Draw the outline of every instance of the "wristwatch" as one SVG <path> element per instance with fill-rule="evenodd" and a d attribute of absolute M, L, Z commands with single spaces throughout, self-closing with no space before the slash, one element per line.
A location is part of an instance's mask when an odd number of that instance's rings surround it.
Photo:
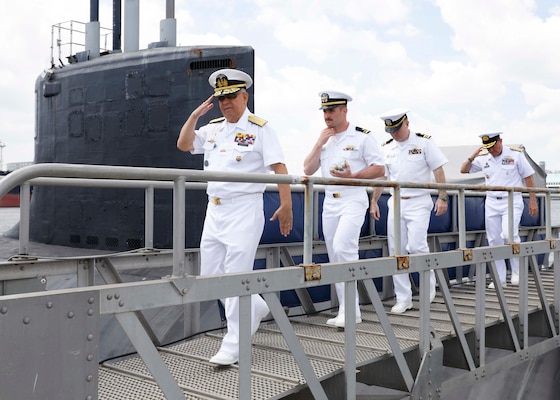
<path fill-rule="evenodd" d="M 441 201 L 447 202 L 449 197 L 447 194 L 439 194 L 438 199 L 443 200 Z"/>

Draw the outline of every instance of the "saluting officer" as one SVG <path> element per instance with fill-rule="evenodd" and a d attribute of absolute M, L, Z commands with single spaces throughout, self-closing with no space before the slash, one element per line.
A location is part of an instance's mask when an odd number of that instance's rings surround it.
<path fill-rule="evenodd" d="M 180 131 L 176 146 L 183 151 L 189 151 L 194 154 L 204 153 L 204 171 L 223 171 L 243 173 L 266 173 L 271 170 L 278 174 L 288 174 L 283 153 L 276 133 L 265 120 L 252 114 L 247 107 L 249 95 L 247 90 L 252 84 L 252 78 L 243 71 L 232 69 L 221 69 L 211 74 L 209 81 L 215 92 L 192 112 Z M 208 275 L 250 271 L 253 267 L 255 254 L 264 228 L 263 195 L 266 185 L 262 183 L 228 182 L 209 181 L 207 189 L 209 201 L 200 245 L 201 263 L 201 275 Z M 239 298 L 228 298 L 224 300 L 227 330 L 218 353 L 211 358 L 210 362 L 222 365 L 231 365 L 239 360 Z M 280 205 L 270 220 L 279 220 L 281 234 L 287 236 L 292 228 L 292 210 L 290 185 L 279 185 Z M 260 321 L 270 312 L 266 303 L 259 295 L 253 295 L 251 308 L 252 334 L 257 331 Z M 195 130 L 198 119 L 214 107 L 216 98 L 223 116 Z"/>
<path fill-rule="evenodd" d="M 497 132 L 478 135 L 482 140 L 482 144 L 461 166 L 461 173 L 473 173 L 483 171 L 486 185 L 491 186 L 534 187 L 534 170 L 529 163 L 521 148 L 503 146 L 501 136 L 503 132 Z M 488 244 L 492 246 L 507 244 L 509 240 L 508 229 L 508 193 L 501 191 L 487 191 L 485 205 L 485 222 Z M 524 207 L 523 198 L 521 192 L 514 192 L 513 229 L 513 243 L 521 243 L 518 230 Z M 511 285 L 519 285 L 519 257 L 514 257 L 510 259 L 511 273 Z M 506 286 L 506 269 L 505 260 L 495 260 L 498 276 L 502 285 Z M 537 215 L 538 209 L 535 192 L 529 192 L 529 212 L 531 216 Z M 494 282 L 490 282 L 489 288 L 495 288 Z"/>
<path fill-rule="evenodd" d="M 333 91 L 324 91 L 319 93 L 323 115 L 326 126 L 320 133 L 317 141 L 304 161 L 304 173 L 311 176 L 321 167 L 322 177 L 372 179 L 382 176 L 384 172 L 383 162 L 378 144 L 369 130 L 355 126 L 347 120 L 348 102 L 353 99 L 345 93 Z M 352 261 L 359 259 L 359 237 L 368 205 L 368 198 L 366 187 L 354 186 L 326 185 L 322 216 L 324 238 L 330 262 Z M 336 317 L 326 320 L 328 325 L 344 327 L 345 313 L 344 283 L 336 283 L 335 287 L 339 303 L 339 309 Z M 362 322 L 358 295 L 355 299 L 356 315 L 356 323 Z"/>
<path fill-rule="evenodd" d="M 385 131 L 393 137 L 382 144 L 382 150 L 384 155 L 386 175 L 390 181 L 413 182 L 432 182 L 432 173 L 437 183 L 445 183 L 445 176 L 443 166 L 448 161 L 431 136 L 421 133 L 411 134 L 406 109 L 399 109 L 386 112 L 379 117 L 385 122 Z M 445 190 L 440 190 L 435 206 L 430 194 L 426 189 L 402 188 L 400 192 L 401 200 L 401 213 L 400 217 L 401 243 L 400 255 L 409 254 L 429 253 L 427 235 L 432 207 L 437 217 L 447 212 L 448 202 L 448 196 Z M 397 303 L 391 309 L 392 313 L 400 314 L 413 307 L 411 285 L 408 274 L 395 274 L 393 278 Z M 389 253 L 394 256 L 394 202 L 391 197 L 388 202 L 388 216 L 387 229 Z M 377 202 L 383 191 L 383 187 L 375 187 L 371 202 L 370 213 L 374 219 L 379 220 L 380 214 Z M 436 292 L 435 283 L 435 273 L 430 271 L 430 303 L 435 298 Z"/>

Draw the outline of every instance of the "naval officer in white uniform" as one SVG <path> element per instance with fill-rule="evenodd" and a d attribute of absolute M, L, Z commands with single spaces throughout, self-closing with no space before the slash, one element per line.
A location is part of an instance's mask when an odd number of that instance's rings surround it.
<path fill-rule="evenodd" d="M 321 132 L 311 151 L 304 160 L 304 173 L 311 176 L 321 167 L 322 177 L 373 179 L 384 174 L 383 160 L 377 143 L 372 134 L 366 129 L 355 126 L 347 120 L 347 103 L 353 99 L 345 93 L 333 91 L 324 91 L 319 93 L 323 115 L 326 126 Z M 368 198 L 366 187 L 354 186 L 326 185 L 322 216 L 324 238 L 330 262 L 352 261 L 359 259 L 359 237 L 368 205 Z M 345 327 L 345 306 L 344 283 L 336 283 L 335 288 L 340 308 L 336 317 L 326 320 L 329 326 Z M 358 295 L 355 299 L 356 323 L 362 322 Z"/>
<path fill-rule="evenodd" d="M 521 149 L 515 147 L 503 146 L 501 136 L 502 132 L 481 134 L 482 144 L 461 166 L 461 173 L 473 173 L 483 171 L 485 178 L 485 184 L 491 186 L 534 187 L 534 171 Z M 485 222 L 488 244 L 492 246 L 507 244 L 509 240 L 508 229 L 508 193 L 501 191 L 487 191 L 485 205 Z M 519 230 L 518 230 L 524 207 L 523 198 L 521 192 L 514 192 L 513 229 L 513 243 L 520 243 Z M 511 285 L 519 285 L 519 258 L 513 256 L 510 260 L 511 272 Z M 507 274 L 505 260 L 496 260 L 495 262 L 500 282 L 504 287 L 507 283 L 506 278 Z M 529 192 L 529 214 L 533 216 L 537 215 L 538 209 L 535 192 Z M 489 288 L 494 288 L 494 282 L 490 282 Z"/>
<path fill-rule="evenodd" d="M 390 133 L 393 138 L 382 144 L 387 178 L 392 181 L 427 183 L 432 182 L 432 173 L 437 183 L 445 183 L 445 176 L 443 166 L 448 161 L 442 152 L 429 135 L 419 133 L 411 134 L 409 127 L 409 122 L 406 109 L 399 109 L 386 112 L 379 117 L 384 121 L 386 133 Z M 435 206 L 428 189 L 402 188 L 400 193 L 401 197 L 401 210 L 400 221 L 401 237 L 400 255 L 428 253 L 427 233 L 432 209 L 434 209 L 436 217 L 446 213 L 448 206 L 448 196 L 445 190 L 440 190 Z M 393 278 L 397 303 L 392 307 L 391 313 L 400 314 L 413 307 L 411 284 L 408 274 L 395 274 Z M 388 215 L 387 230 L 389 251 L 390 255 L 395 255 L 394 242 L 394 202 L 391 197 L 388 201 Z M 371 202 L 370 213 L 374 219 L 379 220 L 380 216 L 379 209 L 377 202 L 383 191 L 383 187 L 375 187 Z M 435 283 L 435 273 L 430 271 L 430 303 L 435 298 L 436 292 Z"/>
<path fill-rule="evenodd" d="M 249 94 L 247 90 L 252 84 L 252 78 L 243 71 L 232 69 L 223 69 L 214 72 L 208 79 L 215 92 L 191 113 L 181 130 L 177 143 L 178 149 L 196 154 L 204 154 L 204 171 L 223 171 L 243 173 L 265 173 L 272 171 L 277 174 L 288 174 L 278 136 L 267 121 L 252 114 L 247 107 Z M 263 194 L 266 185 L 262 183 L 224 182 L 210 182 L 207 187 L 208 203 L 200 247 L 201 261 L 201 275 L 208 275 L 252 271 L 255 255 L 264 227 Z M 213 364 L 229 365 L 239 361 L 239 298 L 228 298 L 223 300 L 227 322 L 227 332 L 217 354 L 210 359 Z M 280 206 L 272 216 L 271 221 L 278 219 L 281 234 L 287 236 L 292 228 L 292 207 L 290 185 L 279 185 Z M 257 331 L 260 321 L 270 312 L 266 303 L 259 295 L 252 295 L 251 334 Z M 198 119 L 214 107 L 213 100 L 217 101 L 223 116 L 196 130 Z"/>

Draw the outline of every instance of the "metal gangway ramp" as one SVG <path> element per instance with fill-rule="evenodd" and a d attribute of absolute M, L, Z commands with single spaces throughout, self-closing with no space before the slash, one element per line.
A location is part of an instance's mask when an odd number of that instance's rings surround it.
<path fill-rule="evenodd" d="M 527 345 L 521 348 L 517 329 L 513 340 L 507 334 L 500 300 L 505 300 L 512 320 L 517 323 L 519 312 L 519 290 L 512 287 L 504 289 L 502 298 L 491 290 L 486 290 L 485 319 L 486 330 L 493 331 L 487 338 L 487 347 L 499 346 L 505 350 L 502 358 L 481 368 L 476 368 L 473 360 L 463 354 L 443 297 L 440 292 L 430 307 L 430 325 L 433 330 L 429 353 L 422 366 L 418 366 L 420 312 L 417 299 L 413 310 L 401 315 L 387 315 L 400 350 L 412 369 L 421 368 L 422 378 L 415 382 L 426 386 L 416 391 L 416 399 L 422 394 L 442 399 L 447 390 L 459 389 L 467 382 L 475 383 L 486 376 L 490 377 L 504 368 L 511 368 L 558 347 L 557 339 L 547 342 L 540 323 L 530 337 L 540 345 L 531 348 Z M 157 350 L 188 399 L 239 399 L 239 366 L 218 368 L 206 362 L 220 347 L 221 334 L 213 333 Z M 313 398 L 305 384 L 305 380 L 277 323 L 270 321 L 263 323 L 252 341 L 251 390 L 253 399 L 298 399 Z M 343 371 L 345 360 L 345 333 L 343 329 L 328 327 L 324 322 L 334 314 L 320 313 L 314 315 L 289 318 L 298 339 L 314 370 L 325 388 L 329 399 L 345 398 Z M 362 306 L 362 323 L 356 327 L 356 356 L 357 378 L 359 382 L 394 389 L 369 391 L 373 393 L 392 394 L 394 398 L 409 398 L 405 380 L 399 373 L 389 340 L 377 315 L 370 306 Z M 164 399 L 149 371 L 140 358 L 136 356 L 102 364 L 99 370 L 99 399 L 134 398 Z M 467 342 L 476 342 L 476 289 L 474 285 L 465 284 L 448 289 Z M 530 289 L 527 307 L 531 318 L 542 318 L 542 309 L 537 290 Z M 553 278 L 551 272 L 544 272 L 542 277 L 548 300 L 552 298 Z M 512 383 L 514 389 L 523 389 L 522 382 Z M 385 303 L 384 308 L 387 313 L 391 306 Z M 446 375 L 453 375 L 448 381 L 444 380 Z M 535 286 L 532 278 L 528 286 Z M 454 370 L 446 373 L 445 368 Z"/>
<path fill-rule="evenodd" d="M 76 288 L 0 295 L 0 325 L 2 370 L 0 374 L 0 398 L 169 399 L 423 399 L 450 398 L 459 392 L 519 366 L 526 366 L 524 378 L 509 384 L 509 390 L 517 393 L 517 399 L 535 392 L 528 385 L 535 362 L 559 351 L 560 341 L 558 336 L 560 275 L 555 268 L 541 268 L 536 256 L 551 253 L 554 266 L 558 261 L 558 239 L 553 237 L 550 221 L 550 192 L 540 188 L 547 216 L 545 226 L 524 229 L 525 242 L 503 246 L 466 248 L 467 240 L 477 243 L 485 233 L 464 231 L 464 190 L 481 190 L 464 185 L 445 185 L 457 191 L 458 230 L 455 250 L 439 251 L 438 247 L 452 235 L 431 236 L 433 252 L 427 254 L 387 256 L 342 263 L 312 264 L 312 253 L 324 251 L 323 245 L 312 240 L 312 185 L 325 183 L 321 178 L 266 175 L 250 179 L 305 186 L 305 243 L 260 247 L 257 256 L 266 259 L 273 267 L 241 274 L 201 277 L 192 273 L 198 263 L 196 250 L 183 248 L 185 224 L 174 223 L 175 248 L 167 251 L 151 249 L 125 254 L 43 259 L 24 253 L 0 264 L 0 282 L 18 282 L 57 275 L 76 275 Z M 202 316 L 199 304 L 230 296 L 240 296 L 241 343 L 239 364 L 220 369 L 207 361 L 218 349 L 223 331 L 201 333 L 169 345 L 159 342 L 158 327 L 150 321 L 150 311 L 184 307 L 184 330 L 197 333 Z M 200 171 L 123 167 L 54 165 L 45 170 L 35 165 L 12 173 L 11 181 L 0 183 L 0 195 L 13 183 L 60 184 L 38 176 L 86 180 L 91 178 L 148 180 L 173 182 L 175 221 L 181 221 L 186 180 L 241 179 L 233 176 L 212 176 Z M 346 330 L 324 325 L 335 312 L 310 302 L 309 288 L 345 281 L 347 302 L 355 296 L 354 282 L 358 280 L 363 322 L 355 325 L 351 309 L 347 311 Z M 416 273 L 421 275 L 413 309 L 401 316 L 388 313 L 394 301 L 387 294 L 386 282 L 394 273 Z M 137 351 L 133 354 L 102 361 L 98 356 L 103 317 L 113 316 Z M 488 282 L 496 277 L 494 260 L 520 257 L 520 285 L 487 289 Z M 250 339 L 250 294 L 260 293 L 270 306 L 271 316 Z M 148 267 L 171 272 L 148 280 L 128 281 L 122 278 L 128 272 Z M 301 303 L 301 315 L 283 307 L 277 294 L 285 290 L 295 290 Z M 435 301 L 429 304 L 428 276 L 435 269 L 439 287 Z M 360 247 L 383 248 L 384 238 L 363 239 Z M 353 180 L 352 184 L 374 186 L 400 183 Z M 21 233 L 25 234 L 26 212 L 23 204 Z M 453 269 L 469 272 L 450 278 L 449 271 Z M 295 265 L 292 257 L 303 255 L 303 263 Z M 20 249 L 27 247 L 25 235 L 20 238 Z M 520 188 L 506 188 L 511 194 Z"/>

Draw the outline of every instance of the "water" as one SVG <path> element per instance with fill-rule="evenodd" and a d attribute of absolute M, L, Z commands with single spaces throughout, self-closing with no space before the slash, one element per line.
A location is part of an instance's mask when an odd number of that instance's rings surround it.
<path fill-rule="evenodd" d="M 0 235 L 4 234 L 7 231 L 19 222 L 20 216 L 20 207 L 0 207 Z"/>

